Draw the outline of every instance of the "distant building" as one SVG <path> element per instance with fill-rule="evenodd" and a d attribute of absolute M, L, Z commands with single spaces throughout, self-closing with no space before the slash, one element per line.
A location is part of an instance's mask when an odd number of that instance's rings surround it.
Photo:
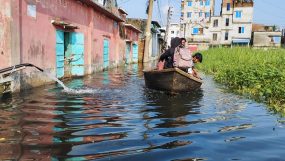
<path fill-rule="evenodd" d="M 134 26 L 130 24 L 125 24 L 125 28 L 126 38 L 125 36 L 126 43 L 126 47 L 125 58 L 124 56 L 126 64 L 133 63 L 137 63 L 139 59 L 138 58 L 138 53 L 139 49 L 138 48 L 138 44 L 139 34 L 143 32 L 139 30 L 139 29 Z"/>
<path fill-rule="evenodd" d="M 162 36 L 161 35 L 161 30 L 160 32 L 161 27 L 159 23 L 156 21 L 152 21 L 151 30 L 151 36 L 150 45 L 149 49 L 145 49 L 144 46 L 145 39 L 146 25 L 147 21 L 148 20 L 144 19 L 128 18 L 127 21 L 128 24 L 131 24 L 141 31 L 143 32 L 140 34 L 139 47 L 138 46 L 139 54 L 138 58 L 140 63 L 143 59 L 143 55 L 145 50 L 149 50 L 149 60 L 155 60 L 160 54 L 163 43 L 161 40 Z"/>
<path fill-rule="evenodd" d="M 181 3 L 181 27 L 180 25 L 181 36 L 186 38 L 188 42 L 194 44 L 198 44 L 209 43 L 211 39 L 211 36 L 209 30 L 211 20 L 211 16 L 213 16 L 214 12 L 215 0 L 182 0 Z"/>
<path fill-rule="evenodd" d="M 253 36 L 252 43 L 253 47 L 281 47 L 282 36 L 282 32 L 278 30 L 276 26 L 271 26 L 259 24 L 253 24 Z"/>
<path fill-rule="evenodd" d="M 215 0 L 182 0 L 181 25 L 181 35 L 187 38 L 189 45 L 196 45 L 200 50 L 205 49 L 210 45 L 249 45 L 251 39 L 253 16 L 253 6 L 254 4 L 252 0 L 223 0 L 221 6 L 221 12 L 219 16 L 214 16 L 214 12 Z"/>
<path fill-rule="evenodd" d="M 169 28 L 167 35 L 166 42 L 167 42 L 167 46 L 170 46 L 170 42 L 173 38 L 177 37 L 181 37 L 180 32 L 180 24 L 178 23 L 170 23 Z M 162 28 L 166 30 L 166 27 Z"/>
<path fill-rule="evenodd" d="M 282 29 L 282 33 L 281 42 L 282 47 L 285 47 L 285 29 Z"/>
<path fill-rule="evenodd" d="M 253 6 L 254 4 L 252 0 L 223 0 L 222 3 L 221 8 L 221 12 L 220 16 L 215 16 L 211 17 L 211 21 L 210 30 L 211 37 L 210 44 L 213 45 L 247 45 L 249 46 L 251 39 L 252 28 L 253 16 Z"/>
<path fill-rule="evenodd" d="M 127 18 L 126 18 L 128 14 L 127 13 L 124 9 L 120 8 L 118 10 L 121 18 L 125 21 L 120 23 L 119 22 L 119 27 L 120 37 L 125 40 L 124 44 L 119 45 L 121 46 L 125 46 L 125 50 L 123 55 L 123 59 L 126 64 L 133 63 L 137 63 L 138 61 L 138 50 L 139 38 L 141 31 L 137 28 L 134 26 L 130 24 L 126 24 Z M 121 41 L 117 42 L 120 43 L 120 42 Z"/>

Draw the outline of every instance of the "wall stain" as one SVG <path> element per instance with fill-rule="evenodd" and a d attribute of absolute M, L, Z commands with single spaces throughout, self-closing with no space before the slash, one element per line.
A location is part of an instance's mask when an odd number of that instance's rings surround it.
<path fill-rule="evenodd" d="M 40 63 L 39 60 L 41 60 L 41 63 L 44 63 L 46 53 L 45 46 L 46 45 L 43 45 L 40 41 L 36 42 L 32 41 L 28 50 L 28 60 L 32 60 L 34 62 Z"/>

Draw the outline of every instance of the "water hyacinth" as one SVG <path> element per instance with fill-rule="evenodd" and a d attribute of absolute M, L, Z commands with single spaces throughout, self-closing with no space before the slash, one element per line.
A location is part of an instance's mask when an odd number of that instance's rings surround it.
<path fill-rule="evenodd" d="M 274 110 L 285 114 L 285 49 L 261 49 L 243 48 L 239 47 L 237 48 L 213 48 L 203 52 L 204 59 L 203 64 L 198 65 L 198 68 L 206 73 L 214 75 L 214 79 L 218 82 L 224 84 L 232 90 L 241 94 L 247 95 L 259 101 L 262 101 L 270 105 L 270 107 Z"/>

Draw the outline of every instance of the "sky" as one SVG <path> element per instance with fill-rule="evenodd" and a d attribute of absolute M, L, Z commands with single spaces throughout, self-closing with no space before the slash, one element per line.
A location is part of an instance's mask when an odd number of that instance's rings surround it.
<path fill-rule="evenodd" d="M 254 0 L 254 23 L 264 24 L 269 25 L 276 25 L 282 28 L 285 28 L 285 0 Z M 167 25 L 166 24 L 167 11 L 170 6 L 173 7 L 173 15 L 170 22 L 179 22 L 180 16 L 180 8 L 181 0 L 156 0 L 154 3 L 153 20 L 158 21 L 163 26 Z M 127 11 L 129 18 L 147 18 L 146 9 L 146 5 L 148 0 L 117 0 L 119 6 Z M 219 13 L 222 0 L 216 0 L 215 13 L 217 16 Z"/>

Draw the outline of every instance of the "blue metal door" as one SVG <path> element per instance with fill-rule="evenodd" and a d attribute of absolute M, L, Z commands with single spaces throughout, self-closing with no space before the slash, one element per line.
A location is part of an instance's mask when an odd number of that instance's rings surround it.
<path fill-rule="evenodd" d="M 133 44 L 132 46 L 133 56 L 133 62 L 137 63 L 138 61 L 138 45 L 137 44 Z"/>
<path fill-rule="evenodd" d="M 103 49 L 103 68 L 108 68 L 109 66 L 109 51 L 110 53 L 109 48 L 109 40 L 105 39 L 104 38 Z"/>
<path fill-rule="evenodd" d="M 71 74 L 74 75 L 79 76 L 83 76 L 84 74 L 84 35 L 83 33 L 79 33 L 73 32 L 74 33 L 70 33 L 70 41 L 72 48 L 72 56 L 73 58 L 71 62 Z"/>
<path fill-rule="evenodd" d="M 130 51 L 131 47 L 130 43 L 126 43 L 126 55 L 125 53 L 126 59 L 126 63 L 129 64 L 130 62 Z"/>
<path fill-rule="evenodd" d="M 57 30 L 56 33 L 56 77 L 59 78 L 63 77 L 64 75 L 64 32 L 60 30 Z"/>

